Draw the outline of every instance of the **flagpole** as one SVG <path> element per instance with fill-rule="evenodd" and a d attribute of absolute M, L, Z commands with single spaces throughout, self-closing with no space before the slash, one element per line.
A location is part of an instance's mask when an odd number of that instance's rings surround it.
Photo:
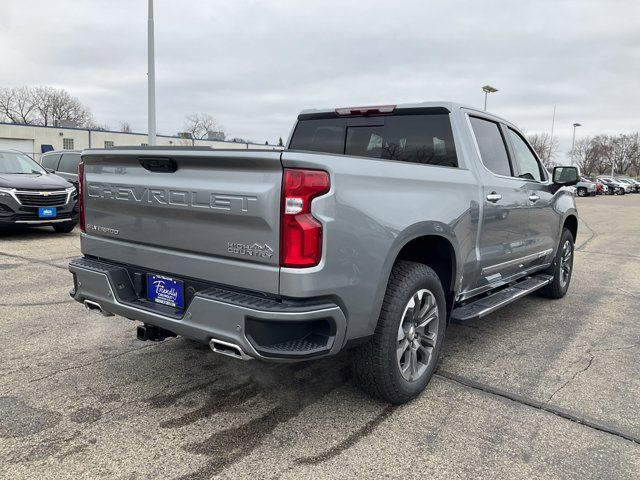
<path fill-rule="evenodd" d="M 156 144 L 156 118 L 155 95 L 155 69 L 154 46 L 154 29 L 153 6 L 153 0 L 148 0 L 148 144 L 151 146 Z"/>

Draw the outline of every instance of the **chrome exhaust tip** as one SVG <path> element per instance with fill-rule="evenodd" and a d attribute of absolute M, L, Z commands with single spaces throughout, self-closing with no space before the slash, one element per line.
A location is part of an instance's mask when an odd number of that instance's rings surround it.
<path fill-rule="evenodd" d="M 213 352 L 232 357 L 237 359 L 246 360 L 252 360 L 253 358 L 245 353 L 240 346 L 232 343 L 227 342 L 212 338 L 209 343 L 210 347 Z"/>
<path fill-rule="evenodd" d="M 109 312 L 105 310 L 96 302 L 89 300 L 85 299 L 83 303 L 86 309 L 91 312 L 98 313 L 105 317 L 114 316 L 114 314 Z"/>

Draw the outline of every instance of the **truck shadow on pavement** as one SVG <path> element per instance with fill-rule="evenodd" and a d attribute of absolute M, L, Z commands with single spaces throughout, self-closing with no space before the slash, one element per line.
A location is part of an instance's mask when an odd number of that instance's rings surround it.
<path fill-rule="evenodd" d="M 216 364 L 203 368 L 207 373 L 208 379 L 171 393 L 156 395 L 146 399 L 146 403 L 153 409 L 165 409 L 170 416 L 173 411 L 180 414 L 162 420 L 158 426 L 162 429 L 178 429 L 217 415 L 229 413 L 242 423 L 230 422 L 231 426 L 213 433 L 198 441 L 191 441 L 182 445 L 182 449 L 189 453 L 206 456 L 208 460 L 202 468 L 180 478 L 209 478 L 250 454 L 281 425 L 296 417 L 309 407 L 339 387 L 349 386 L 350 374 L 345 354 L 333 358 L 292 364 L 267 364 L 260 362 L 240 362 L 222 357 L 216 357 Z M 335 456 L 373 428 L 367 424 L 364 428 L 354 432 L 342 443 L 317 458 L 300 459 L 301 463 L 316 463 Z M 205 399 L 193 405 L 186 400 L 194 394 Z M 381 415 L 388 416 L 391 410 L 388 406 Z M 185 409 L 185 403 L 196 408 Z M 195 344 L 185 341 L 192 349 Z M 364 401 L 372 401 L 362 394 Z M 196 346 L 196 350 L 206 350 Z M 232 384 L 226 383 L 231 378 Z"/>

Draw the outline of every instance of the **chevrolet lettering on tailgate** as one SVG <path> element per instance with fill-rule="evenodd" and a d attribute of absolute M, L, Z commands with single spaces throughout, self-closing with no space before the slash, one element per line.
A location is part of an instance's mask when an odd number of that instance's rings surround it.
<path fill-rule="evenodd" d="M 87 196 L 91 198 L 109 199 L 113 200 L 149 204 L 221 210 L 236 213 L 248 213 L 252 211 L 258 198 L 253 196 L 221 194 L 209 191 L 148 188 L 135 188 L 127 186 L 91 182 L 87 186 Z"/>

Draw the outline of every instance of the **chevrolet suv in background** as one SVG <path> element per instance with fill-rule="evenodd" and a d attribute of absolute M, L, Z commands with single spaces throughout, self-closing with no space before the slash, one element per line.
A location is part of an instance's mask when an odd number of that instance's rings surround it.
<path fill-rule="evenodd" d="M 78 187 L 78 166 L 81 160 L 81 151 L 51 151 L 43 154 L 41 160 L 41 164 L 48 172 L 53 173 L 63 178 Z"/>
<path fill-rule="evenodd" d="M 52 226 L 57 232 L 66 233 L 72 231 L 78 221 L 77 202 L 77 192 L 75 187 L 64 179 L 47 171 L 27 155 L 18 151 L 0 150 L 0 228 L 14 225 L 19 226 Z"/>

